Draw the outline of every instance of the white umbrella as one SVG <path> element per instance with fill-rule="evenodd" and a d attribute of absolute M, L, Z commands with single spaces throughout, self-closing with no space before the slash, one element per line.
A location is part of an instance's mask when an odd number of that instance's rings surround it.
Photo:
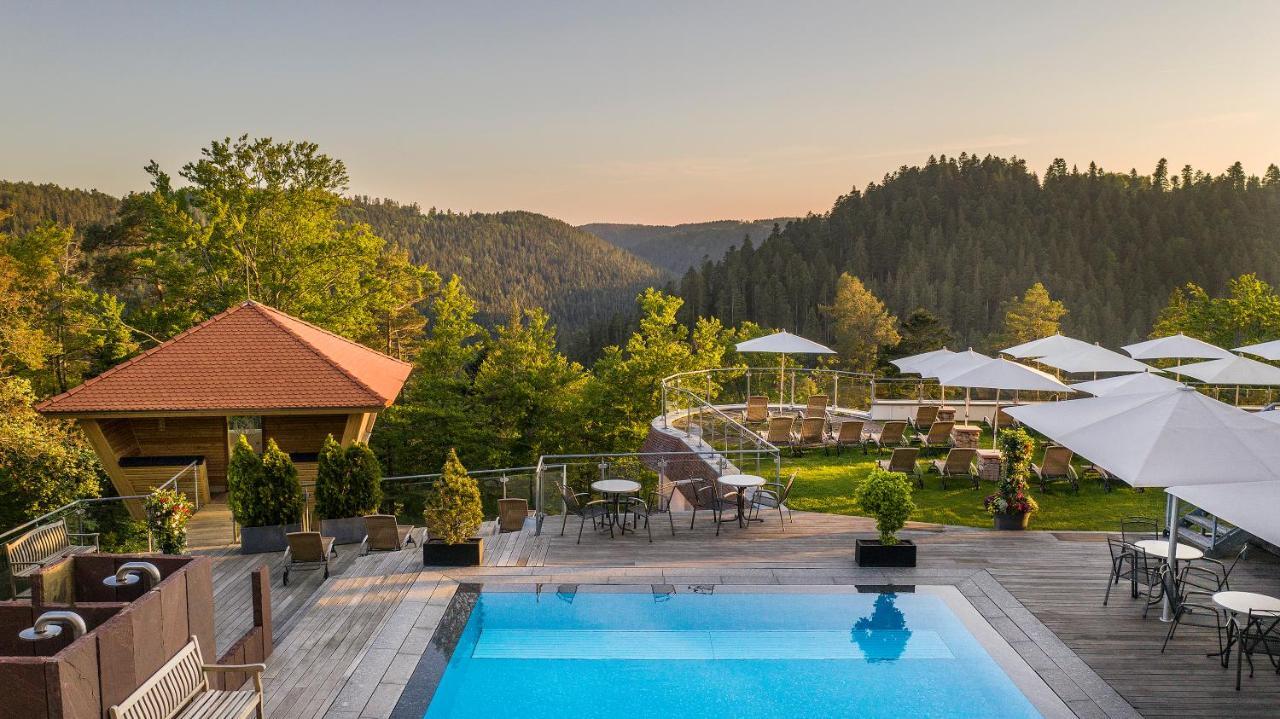
<path fill-rule="evenodd" d="M 1092 346 L 1089 343 L 1059 334 L 1055 334 L 1050 336 L 1017 345 L 1000 351 L 1001 354 L 1005 354 L 1020 359 L 1035 358 Z"/>
<path fill-rule="evenodd" d="M 1180 373 L 1211 384 L 1228 385 L 1280 385 L 1280 368 L 1244 357 L 1232 356 L 1233 357 L 1185 365 L 1180 368 Z"/>
<path fill-rule="evenodd" d="M 971 368 L 947 374 L 939 378 L 940 382 L 953 386 L 966 388 L 966 423 L 969 415 L 969 399 L 968 390 L 974 388 L 996 389 L 996 412 L 993 421 L 993 434 L 998 431 L 999 401 L 1000 390 L 1029 391 L 1071 392 L 1075 391 L 1047 373 L 1000 357 Z"/>
<path fill-rule="evenodd" d="M 1280 466 L 1280 426 L 1185 387 L 1174 391 L 1110 396 L 1012 408 L 1007 413 L 1136 487 L 1161 487 L 1275 480 Z M 1169 531 L 1169 557 L 1175 557 L 1177 513 L 1177 498 L 1169 494 L 1167 524 Z"/>
<path fill-rule="evenodd" d="M 1233 355 L 1229 358 L 1221 359 L 1181 366 L 1178 372 L 1210 384 L 1225 385 L 1235 385 L 1235 404 L 1239 405 L 1240 385 L 1271 386 L 1280 385 L 1280 368 L 1244 357 Z"/>
<path fill-rule="evenodd" d="M 1254 413 L 1254 416 L 1275 423 L 1280 424 L 1280 410 L 1271 409 L 1273 410 L 1261 411 Z"/>
<path fill-rule="evenodd" d="M 1143 372 L 1072 384 L 1071 387 L 1077 391 L 1091 394 L 1097 396 L 1107 396 L 1125 394 L 1139 394 L 1174 390 L 1185 385 L 1170 379 L 1153 373 Z"/>
<path fill-rule="evenodd" d="M 1280 506 L 1280 481 L 1248 482 L 1223 485 L 1219 484 L 1178 486 L 1169 488 L 1168 492 L 1216 516 L 1223 517 L 1236 526 L 1273 544 L 1280 544 L 1280 514 L 1275 509 Z"/>
<path fill-rule="evenodd" d="M 823 345 L 785 331 L 781 331 L 773 334 L 737 343 L 734 348 L 741 353 L 763 353 L 780 354 L 779 393 L 779 407 L 785 403 L 785 360 L 787 354 L 836 354 L 835 351 Z M 750 392 L 750 377 L 748 373 L 748 395 Z"/>
<path fill-rule="evenodd" d="M 922 353 L 905 357 L 891 361 L 891 363 L 898 368 L 900 372 L 910 374 L 919 374 L 919 366 L 930 362 L 939 358 L 956 354 L 952 351 L 945 348 Z"/>
<path fill-rule="evenodd" d="M 948 355 L 942 355 L 916 364 L 917 371 L 922 377 L 939 379 L 940 389 L 940 403 L 945 405 L 945 390 L 946 382 L 941 381 L 940 376 L 948 374 L 952 374 L 974 368 L 992 360 L 989 356 L 975 352 L 970 348 L 960 352 L 955 352 Z M 966 392 L 966 406 L 968 401 Z"/>
<path fill-rule="evenodd" d="M 1095 344 L 1076 348 L 1071 350 L 1044 355 L 1036 359 L 1038 363 L 1069 373 L 1092 373 L 1096 376 L 1100 372 L 1147 372 L 1153 368 L 1130 357 Z"/>
<path fill-rule="evenodd" d="M 1235 348 L 1232 351 L 1257 356 L 1270 361 L 1280 360 L 1280 340 L 1274 340 L 1268 342 L 1253 344 Z"/>
<path fill-rule="evenodd" d="M 1231 353 L 1226 350 L 1198 339 L 1178 334 L 1124 346 L 1123 350 L 1135 359 L 1147 360 L 1154 359 L 1218 359 L 1232 357 Z"/>

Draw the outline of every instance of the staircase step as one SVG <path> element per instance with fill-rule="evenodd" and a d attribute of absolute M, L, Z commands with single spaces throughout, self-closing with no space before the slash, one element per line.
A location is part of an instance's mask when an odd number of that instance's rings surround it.
<path fill-rule="evenodd" d="M 1182 518 L 1184 522 L 1201 528 L 1209 532 L 1214 532 L 1214 518 L 1209 515 L 1191 513 L 1183 516 Z M 1217 528 L 1217 532 L 1220 536 L 1226 533 L 1230 528 L 1225 525 L 1219 524 Z"/>
<path fill-rule="evenodd" d="M 1188 527 L 1180 526 L 1178 529 L 1178 541 L 1195 547 L 1207 553 L 1213 544 L 1211 537 L 1203 534 Z"/>

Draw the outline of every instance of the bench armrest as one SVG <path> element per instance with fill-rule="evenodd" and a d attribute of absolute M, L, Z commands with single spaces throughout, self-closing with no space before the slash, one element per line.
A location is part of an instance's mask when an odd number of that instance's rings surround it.
<path fill-rule="evenodd" d="M 67 536 L 77 538 L 92 538 L 92 542 L 93 546 L 98 547 L 99 545 L 99 541 L 100 533 L 95 532 L 93 533 L 68 533 Z M 80 545 L 84 547 L 89 545 Z"/>
<path fill-rule="evenodd" d="M 202 664 L 202 670 L 208 672 L 214 671 L 227 672 L 247 672 L 260 673 L 266 670 L 265 664 L 256 663 L 254 664 L 239 664 L 235 665 L 213 664 Z"/>

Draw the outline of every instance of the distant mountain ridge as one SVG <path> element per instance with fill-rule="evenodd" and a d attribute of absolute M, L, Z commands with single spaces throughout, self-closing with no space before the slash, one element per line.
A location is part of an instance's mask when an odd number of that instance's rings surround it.
<path fill-rule="evenodd" d="M 407 249 L 414 263 L 425 264 L 444 275 L 459 274 L 487 323 L 502 322 L 514 306 L 545 308 L 561 330 L 562 344 L 581 350 L 588 327 L 597 332 L 602 325 L 635 312 L 635 298 L 644 287 L 664 285 L 670 277 L 646 261 L 591 234 L 559 220 L 532 212 L 461 213 L 431 209 L 424 213 L 417 205 L 403 205 L 391 200 L 356 197 L 344 213 L 349 219 L 368 223 L 378 235 Z"/>
<path fill-rule="evenodd" d="M 732 247 L 741 245 L 746 236 L 756 245 L 772 234 L 776 225 L 780 229 L 796 218 L 773 218 L 750 221 L 728 220 L 672 225 L 655 225 L 608 223 L 593 223 L 580 226 L 580 229 L 587 231 L 676 275 L 683 275 L 689 268 L 698 266 L 706 258 L 716 262 Z"/>

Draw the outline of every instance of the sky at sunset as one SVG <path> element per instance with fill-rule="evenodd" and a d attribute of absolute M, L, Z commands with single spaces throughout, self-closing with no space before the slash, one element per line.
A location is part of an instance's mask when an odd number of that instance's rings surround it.
<path fill-rule="evenodd" d="M 348 164 L 352 192 L 459 210 L 531 209 L 576 223 L 599 221 L 659 223 L 798 215 L 827 210 L 837 196 L 936 153 L 1018 155 L 1039 173 L 1053 159 L 1149 173 L 1160 157 L 1217 173 L 1238 159 L 1255 175 L 1280 158 L 1280 2 L 862 3 L 452 2 L 448 3 L 0 2 L 0 178 L 52 182 L 120 194 L 146 186 L 142 166 L 152 158 L 173 173 L 212 138 L 242 134 L 313 140 Z"/>

